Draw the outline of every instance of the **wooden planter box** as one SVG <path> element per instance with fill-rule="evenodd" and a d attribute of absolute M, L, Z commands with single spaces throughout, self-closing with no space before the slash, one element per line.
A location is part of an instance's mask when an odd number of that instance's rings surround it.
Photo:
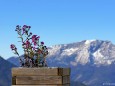
<path fill-rule="evenodd" d="M 68 68 L 50 68 L 44 67 L 46 68 L 12 68 L 12 86 L 70 86 L 70 69 Z"/>

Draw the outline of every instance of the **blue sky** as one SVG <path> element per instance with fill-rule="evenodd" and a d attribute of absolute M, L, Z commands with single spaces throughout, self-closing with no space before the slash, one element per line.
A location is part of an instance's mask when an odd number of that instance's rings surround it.
<path fill-rule="evenodd" d="M 49 46 L 57 44 L 64 44 L 81 41 L 84 40 L 98 39 L 103 40 L 107 40 L 112 41 L 115 45 L 115 0 L 0 0 L 0 50 L 0 55 L 5 58 L 12 57 L 10 56 L 15 56 L 10 49 L 9 46 L 12 42 L 18 46 L 20 54 L 24 54 L 23 53 L 21 49 L 20 43 L 17 42 L 18 40 L 16 32 L 14 31 L 16 25 L 24 25 L 24 24 L 32 26 L 31 31 L 35 34 L 40 35 L 40 40 L 45 42 L 45 45 Z"/>

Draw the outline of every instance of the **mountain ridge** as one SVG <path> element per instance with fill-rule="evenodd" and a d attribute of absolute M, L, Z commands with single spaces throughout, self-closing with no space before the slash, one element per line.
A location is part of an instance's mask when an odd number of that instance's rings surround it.
<path fill-rule="evenodd" d="M 103 41 L 99 40 L 87 42 L 89 41 L 85 40 L 77 43 L 74 43 L 66 45 L 58 45 L 50 47 L 49 48 L 50 55 L 49 55 L 50 57 L 56 54 L 60 53 L 61 50 L 61 55 L 58 57 L 61 57 L 65 55 L 66 56 L 68 55 L 69 56 L 75 53 L 77 54 L 75 55 L 80 55 L 76 57 L 78 58 L 77 59 L 76 63 L 79 62 L 84 63 L 82 64 L 92 61 L 90 60 L 94 61 L 95 59 L 95 63 L 93 64 L 98 64 L 96 63 L 100 64 L 98 63 L 102 64 L 106 63 L 109 64 L 115 61 L 115 55 L 111 56 L 113 55 L 110 56 L 106 54 L 108 53 L 109 55 L 111 51 L 111 54 L 114 54 L 115 50 L 115 44 L 114 46 L 111 42 L 107 41 Z M 79 59 L 83 58 L 82 56 L 84 55 L 85 59 L 86 57 L 85 61 Z M 108 51 L 109 48 L 108 47 L 109 44 L 110 49 L 112 45 L 112 48 L 114 48 L 113 51 L 111 49 Z M 72 45 L 74 47 L 67 48 Z M 102 60 L 102 62 L 100 61 L 98 60 Z M 107 59 L 111 58 L 110 59 L 110 60 Z M 106 51 L 107 53 L 104 52 Z M 78 52 L 78 54 L 76 53 Z M 88 58 L 89 57 L 91 58 Z M 88 62 L 85 62 L 86 61 Z"/>
<path fill-rule="evenodd" d="M 84 40 L 80 42 L 78 42 L 67 44 L 61 44 L 52 46 L 48 48 L 49 52 L 49 54 L 47 58 L 46 58 L 48 66 L 51 67 L 70 67 L 71 69 L 71 78 L 72 82 L 77 82 L 75 81 L 81 82 L 89 86 L 103 86 L 101 85 L 105 82 L 114 82 L 115 78 L 115 76 L 113 76 L 115 69 L 114 71 L 115 61 L 115 45 L 110 42 L 111 41 L 95 40 Z M 9 57 L 8 61 L 13 62 L 11 57 L 10 59 Z M 17 60 L 18 59 L 15 59 L 15 63 Z"/>

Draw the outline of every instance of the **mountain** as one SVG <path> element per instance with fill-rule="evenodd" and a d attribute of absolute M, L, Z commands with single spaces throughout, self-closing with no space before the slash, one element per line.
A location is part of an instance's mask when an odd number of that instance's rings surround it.
<path fill-rule="evenodd" d="M 11 68 L 13 67 L 17 67 L 15 65 L 5 60 L 0 56 L 0 86 L 11 86 Z"/>
<path fill-rule="evenodd" d="M 19 59 L 20 58 L 16 57 L 13 56 L 9 58 L 6 60 L 13 64 L 17 66 L 20 66 Z M 23 56 L 24 55 L 20 56 L 23 60 Z"/>
<path fill-rule="evenodd" d="M 75 82 L 81 82 L 89 86 L 101 86 L 106 83 L 114 83 L 115 81 L 115 75 L 114 77 L 115 71 L 115 45 L 110 42 L 111 41 L 95 40 L 84 40 L 84 41 L 73 43 L 68 44 L 64 44 L 56 45 L 49 47 L 49 54 L 47 58 L 47 63 L 49 67 L 70 67 L 71 69 L 71 80 L 72 84 Z M 8 61 L 13 62 L 13 63 L 17 61 L 17 58 L 13 57 L 11 58 L 9 58 Z M 16 63 L 14 64 L 18 64 L 20 63 Z M 75 85 L 76 84 L 72 85 L 75 86 Z M 16 59 L 13 59 L 14 58 Z"/>

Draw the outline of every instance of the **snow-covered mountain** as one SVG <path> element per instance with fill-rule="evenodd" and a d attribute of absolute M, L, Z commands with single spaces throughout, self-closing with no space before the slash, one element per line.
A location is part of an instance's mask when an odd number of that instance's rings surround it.
<path fill-rule="evenodd" d="M 63 45 L 65 44 L 52 46 L 49 49 L 49 55 L 47 59 L 51 61 L 50 62 L 52 61 L 52 58 L 54 62 L 55 60 L 61 62 L 61 64 L 64 63 L 68 65 L 75 66 L 78 64 L 82 64 L 83 65 L 87 64 L 98 65 L 109 65 L 115 62 L 115 45 L 114 45 L 110 42 L 109 41 L 93 40 L 85 40 L 85 41 L 74 43 Z M 64 60 L 69 60 L 67 61 Z"/>
<path fill-rule="evenodd" d="M 47 58 L 47 60 L 48 66 L 52 67 L 71 67 L 71 81 L 74 82 L 78 81 L 90 86 L 102 86 L 104 82 L 105 83 L 110 83 L 115 82 L 115 75 L 114 77 L 115 71 L 115 45 L 110 42 L 111 41 L 94 40 L 85 40 L 83 41 L 74 43 L 66 44 L 56 45 L 49 47 L 49 54 Z M 14 63 L 18 60 L 16 58 L 12 57 L 7 60 Z M 20 63 L 15 63 L 18 64 Z"/>

